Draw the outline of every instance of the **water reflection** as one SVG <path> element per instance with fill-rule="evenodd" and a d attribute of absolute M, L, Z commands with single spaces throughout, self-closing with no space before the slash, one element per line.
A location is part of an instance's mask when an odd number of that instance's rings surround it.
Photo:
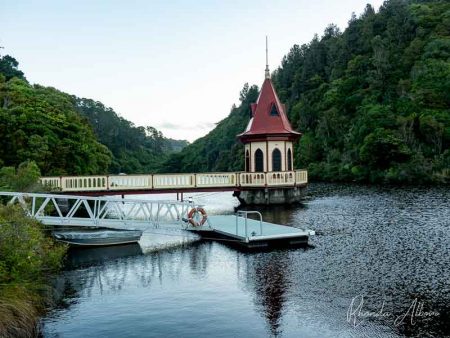
<path fill-rule="evenodd" d="M 301 210 L 307 207 L 303 204 L 295 204 L 294 206 L 290 205 L 284 205 L 262 206 L 246 206 L 238 209 L 243 210 L 256 210 L 260 212 L 263 216 L 264 221 L 280 224 L 296 226 L 301 228 L 305 228 L 305 224 L 298 224 L 292 214 L 293 209 L 297 210 Z M 250 217 L 256 217 L 248 215 Z"/>
<path fill-rule="evenodd" d="M 338 186 L 332 192 L 327 184 L 325 191 L 318 190 L 317 198 L 309 200 L 306 205 L 292 208 L 261 208 L 265 219 L 272 222 L 315 229 L 319 235 L 312 238 L 313 249 L 283 250 L 259 253 L 244 253 L 215 242 L 198 242 L 161 251 L 142 254 L 134 247 L 123 248 L 123 252 L 85 252 L 72 258 L 70 267 L 62 276 L 67 306 L 56 311 L 45 320 L 45 335 L 60 334 L 68 338 L 83 335 L 102 337 L 137 336 L 184 336 L 188 337 L 235 336 L 335 337 L 340 336 L 444 336 L 450 334 L 449 304 L 450 246 L 448 190 L 442 189 L 387 190 L 374 188 Z M 388 318 L 367 318 L 364 323 L 355 328 L 347 322 L 346 315 L 351 299 L 358 295 L 365 295 L 365 310 L 377 312 L 385 300 L 385 310 L 393 314 Z M 405 313 L 415 299 L 424 303 L 424 311 L 437 311 L 438 317 L 419 318 L 413 325 L 409 320 L 398 326 L 394 325 L 395 317 Z"/>
<path fill-rule="evenodd" d="M 123 258 L 131 256 L 142 255 L 142 250 L 139 244 L 135 243 L 116 246 L 94 247 L 79 248 L 75 247 L 71 247 L 67 255 L 66 264 L 66 269 L 74 269 L 86 266 L 97 265 L 119 258 Z"/>
<path fill-rule="evenodd" d="M 209 263 L 211 245 L 207 243 L 193 243 L 193 245 L 157 251 L 143 255 L 139 245 L 104 248 L 81 250 L 73 253 L 71 260 L 72 267 L 76 267 L 73 262 L 77 263 L 78 268 L 89 264 L 82 280 L 71 278 L 78 274 L 79 270 L 68 271 L 66 275 L 74 288 L 89 298 L 93 289 L 97 287 L 101 295 L 106 287 L 111 291 L 121 290 L 125 285 L 139 282 L 140 287 L 147 287 L 156 281 L 162 285 L 165 278 L 175 281 L 179 280 L 183 267 L 189 266 L 192 272 L 199 276 L 204 275 Z M 140 254 L 140 257 L 133 257 Z"/>
<path fill-rule="evenodd" d="M 248 254 L 229 249 L 223 245 L 211 242 L 197 242 L 187 246 L 143 254 L 138 245 L 129 245 L 106 248 L 78 249 L 69 251 L 67 270 L 60 279 L 59 283 L 62 290 L 64 300 L 58 310 L 70 311 L 70 306 L 76 306 L 84 299 L 94 299 L 107 297 L 112 294 L 120 294 L 131 288 L 149 288 L 156 284 L 164 287 L 167 283 L 184 284 L 187 272 L 199 281 L 206 280 L 211 273 L 221 279 L 221 275 L 230 270 L 235 270 L 239 280 L 241 289 L 246 294 L 251 294 L 254 302 L 254 311 L 264 317 L 269 333 L 274 336 L 281 334 L 281 324 L 284 306 L 286 299 L 285 295 L 291 283 L 289 273 L 289 259 L 286 252 L 281 251 L 266 257 L 262 254 Z M 235 264 L 224 266 L 213 273 L 210 264 L 217 264 L 215 257 L 218 252 L 226 252 L 228 262 L 235 262 Z M 201 290 L 198 294 L 192 293 L 192 298 L 201 296 Z"/>
<path fill-rule="evenodd" d="M 242 278 L 242 285 L 244 289 L 250 291 L 254 296 L 254 302 L 258 312 L 261 312 L 264 316 L 271 334 L 275 336 L 279 335 L 282 331 L 280 327 L 283 313 L 284 304 L 286 301 L 286 294 L 291 284 L 290 279 L 288 265 L 288 258 L 285 251 L 265 257 L 259 254 L 255 254 L 247 255 L 242 257 L 245 261 L 244 274 L 239 276 Z"/>

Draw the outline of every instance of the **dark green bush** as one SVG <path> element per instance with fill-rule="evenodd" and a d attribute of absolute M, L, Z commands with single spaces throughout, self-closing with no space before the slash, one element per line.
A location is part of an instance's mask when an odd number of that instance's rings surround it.
<path fill-rule="evenodd" d="M 67 247 L 55 243 L 53 239 L 45 235 L 42 224 L 34 219 L 27 217 L 22 209 L 18 206 L 6 206 L 0 205 L 0 283 L 36 282 L 44 279 L 48 274 L 57 270 L 61 267 L 62 261 Z"/>
<path fill-rule="evenodd" d="M 46 235 L 42 224 L 36 220 L 27 216 L 20 206 L 14 205 L 0 205 L 0 337 L 32 337 L 36 335 L 36 324 L 39 316 L 45 309 L 45 304 L 49 303 L 50 276 L 61 267 L 67 246 L 55 243 L 52 238 Z"/>

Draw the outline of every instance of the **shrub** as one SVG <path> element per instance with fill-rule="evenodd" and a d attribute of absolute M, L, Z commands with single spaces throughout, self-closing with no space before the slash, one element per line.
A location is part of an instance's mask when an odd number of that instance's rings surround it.
<path fill-rule="evenodd" d="M 41 174 L 39 168 L 35 162 L 31 161 L 27 161 L 20 164 L 17 169 L 13 167 L 4 167 L 0 169 L 0 189 L 4 191 L 11 191 L 30 192 L 35 191 L 40 188 L 39 179 Z"/>
<path fill-rule="evenodd" d="M 36 325 L 38 317 L 45 309 L 45 304 L 48 303 L 49 280 L 52 273 L 57 271 L 61 267 L 67 246 L 55 243 L 50 237 L 46 235 L 42 224 L 36 220 L 26 216 L 25 212 L 18 206 L 6 206 L 0 205 L 0 337 L 32 337 L 36 335 Z"/>
<path fill-rule="evenodd" d="M 43 227 L 41 223 L 31 218 L 27 217 L 22 209 L 18 206 L 0 206 L 0 283 L 11 282 L 33 282 L 38 281 L 43 278 L 49 273 L 58 270 L 61 266 L 62 258 L 65 253 L 66 247 L 55 243 L 50 237 L 45 236 Z"/>

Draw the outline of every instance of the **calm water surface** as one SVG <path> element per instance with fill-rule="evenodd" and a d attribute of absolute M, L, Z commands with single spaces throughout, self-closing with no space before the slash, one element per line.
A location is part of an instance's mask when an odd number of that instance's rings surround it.
<path fill-rule="evenodd" d="M 155 252 L 148 252 L 146 240 L 152 234 L 146 234 L 139 245 L 77 251 L 70 255 L 66 269 L 58 280 L 58 287 L 63 293 L 61 305 L 42 320 L 44 337 L 258 337 L 272 336 L 293 337 L 388 337 L 409 336 L 450 337 L 450 190 L 445 188 L 384 188 L 318 184 L 310 186 L 306 201 L 302 206 L 260 208 L 265 220 L 315 230 L 318 234 L 311 239 L 309 248 L 256 253 L 244 253 L 217 242 L 195 242 Z M 234 201 L 230 193 L 196 195 L 214 213 L 233 212 Z"/>

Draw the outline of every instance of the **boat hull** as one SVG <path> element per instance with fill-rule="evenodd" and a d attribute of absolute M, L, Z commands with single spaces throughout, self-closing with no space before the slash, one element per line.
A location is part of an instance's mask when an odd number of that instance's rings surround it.
<path fill-rule="evenodd" d="M 132 230 L 98 229 L 96 230 L 61 231 L 54 231 L 52 234 L 57 241 L 69 244 L 73 246 L 107 246 L 128 244 L 133 243 L 137 243 L 140 239 L 142 235 L 142 231 L 138 230 Z"/>

